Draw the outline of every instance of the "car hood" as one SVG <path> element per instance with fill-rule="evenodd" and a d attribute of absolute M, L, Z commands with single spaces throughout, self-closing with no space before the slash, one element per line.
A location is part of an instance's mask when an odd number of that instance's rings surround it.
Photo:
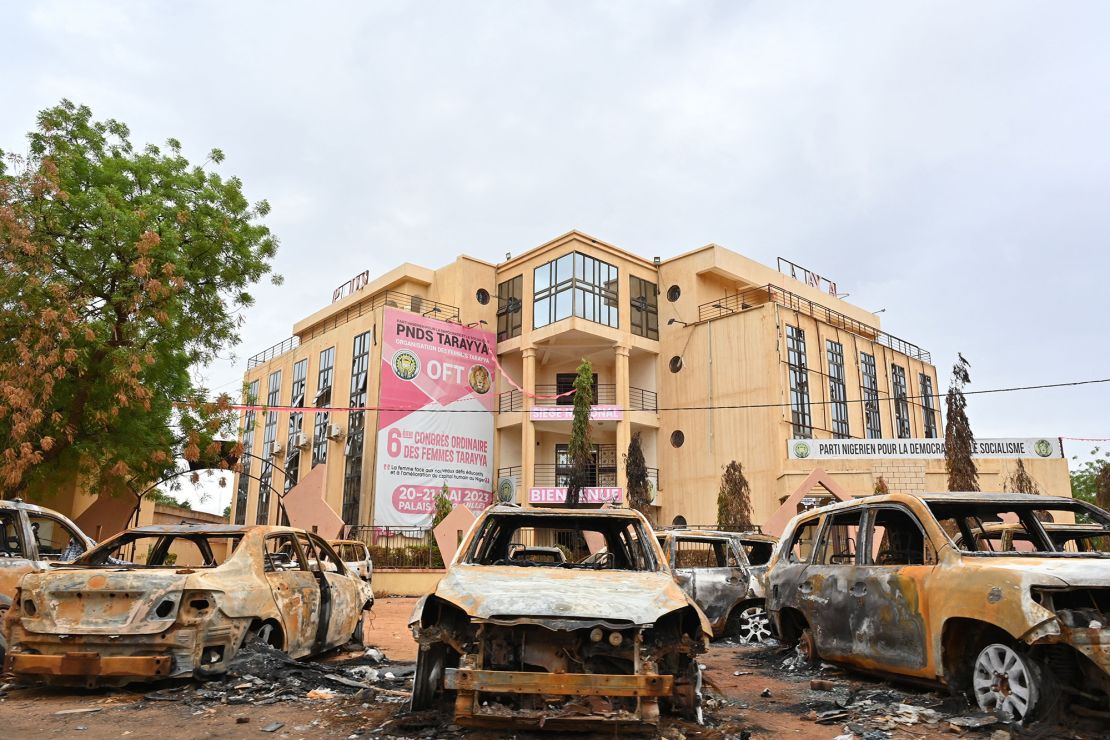
<path fill-rule="evenodd" d="M 473 618 L 598 619 L 612 622 L 620 620 L 639 625 L 651 624 L 667 613 L 693 604 L 667 572 L 601 571 L 538 567 L 454 565 L 436 588 L 436 595 L 456 605 Z"/>
<path fill-rule="evenodd" d="M 188 575 L 176 573 L 110 569 L 69 569 L 27 575 L 20 584 L 22 601 L 32 600 L 35 614 L 29 614 L 24 609 L 21 624 L 30 632 L 54 634 L 150 634 L 162 631 L 175 620 Z"/>
<path fill-rule="evenodd" d="M 1092 557 L 1061 557 L 1029 555 L 1011 557 L 1004 556 L 974 557 L 967 558 L 981 566 L 1007 571 L 1021 580 L 1031 585 L 1083 587 L 1110 587 L 1110 559 L 1100 557 L 1096 555 Z"/>

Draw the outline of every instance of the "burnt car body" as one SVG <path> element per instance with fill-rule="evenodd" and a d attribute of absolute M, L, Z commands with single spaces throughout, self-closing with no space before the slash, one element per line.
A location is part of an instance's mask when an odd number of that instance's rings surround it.
<path fill-rule="evenodd" d="M 355 573 L 365 581 L 371 582 L 373 573 L 373 563 L 367 545 L 359 540 L 329 540 L 329 543 L 339 556 L 348 570 Z"/>
<path fill-rule="evenodd" d="M 786 529 L 769 571 L 769 608 L 784 638 L 797 640 L 803 657 L 838 662 L 869 671 L 941 683 L 970 695 L 983 710 L 1023 721 L 1054 710 L 1062 697 L 1105 711 L 1110 700 L 1110 553 L 1076 547 L 1076 530 L 1085 542 L 1110 535 L 1110 514 L 1087 503 L 1063 497 L 997 493 L 950 493 L 874 496 L 799 514 Z"/>
<path fill-rule="evenodd" d="M 192 675 L 203 677 L 223 674 L 229 661 L 248 639 L 262 640 L 296 658 L 336 647 L 361 634 L 362 616 L 374 603 L 370 585 L 346 570 L 330 546 L 314 534 L 286 527 L 209 525 L 147 526 L 122 532 L 64 567 L 24 576 L 5 624 L 10 645 L 5 667 L 19 678 L 63 685 L 120 685 L 139 680 Z"/>
<path fill-rule="evenodd" d="M 18 500 L 0 501 L 0 667 L 7 649 L 2 627 L 4 612 L 12 605 L 19 582 L 27 573 L 45 571 L 51 563 L 61 561 L 83 553 L 96 544 L 69 519 L 57 512 Z"/>
<path fill-rule="evenodd" d="M 765 580 L 767 565 L 777 540 L 772 536 L 755 533 L 743 533 L 698 529 L 674 528 L 657 532 L 658 539 L 679 585 L 700 607 L 712 625 L 714 636 L 731 638 L 743 643 L 760 643 L 772 636 L 771 623 L 766 608 Z"/>
<path fill-rule="evenodd" d="M 486 510 L 475 522 L 435 592 L 420 599 L 409 624 L 420 647 L 412 697 L 413 709 L 427 708 L 448 691 L 455 695 L 455 722 L 470 726 L 541 726 L 552 730 L 657 723 L 661 704 L 700 719 L 701 672 L 695 656 L 707 647 L 711 629 L 703 614 L 675 582 L 646 518 L 628 509 L 586 510 L 524 509 L 511 505 L 496 505 Z M 573 558 L 556 563 L 511 558 L 518 546 L 549 546 L 556 542 L 570 549 Z M 586 563 L 586 553 L 607 550 L 597 562 Z"/>

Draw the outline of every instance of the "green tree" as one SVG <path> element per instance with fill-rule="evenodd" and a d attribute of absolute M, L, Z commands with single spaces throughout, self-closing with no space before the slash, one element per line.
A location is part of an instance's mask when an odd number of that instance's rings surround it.
<path fill-rule="evenodd" d="M 575 390 L 574 398 L 571 435 L 568 445 L 568 454 L 571 466 L 566 499 L 566 504 L 571 507 L 578 507 L 581 490 L 594 482 L 593 446 L 591 438 L 590 413 L 593 402 L 593 381 L 592 364 L 584 358 L 577 370 L 577 374 L 573 386 Z"/>
<path fill-rule="evenodd" d="M 183 499 L 179 499 L 158 489 L 153 489 L 145 494 L 144 498 L 151 501 L 155 504 L 157 504 L 192 510 L 192 504 L 187 500 Z"/>
<path fill-rule="evenodd" d="M 164 150 L 151 144 L 137 150 L 125 125 L 115 120 L 96 121 L 88 108 L 65 101 L 39 114 L 26 157 L 0 157 L 0 284 L 0 386 L 0 497 L 56 488 L 77 480 L 86 488 L 116 493 L 164 477 L 181 457 L 192 461 L 219 449 L 215 438 L 231 417 L 226 396 L 210 404 L 189 371 L 212 360 L 219 351 L 239 342 L 240 309 L 254 302 L 248 288 L 269 272 L 278 242 L 260 221 L 270 210 L 265 201 L 250 205 L 237 178 L 225 178 L 210 170 L 224 159 L 214 148 L 203 165 L 190 165 L 178 141 L 169 139 Z"/>
<path fill-rule="evenodd" d="M 437 493 L 434 499 L 434 511 L 432 525 L 433 528 L 437 526 L 452 512 L 454 507 L 449 498 L 450 489 L 445 480 L 440 491 Z"/>
<path fill-rule="evenodd" d="M 971 364 L 958 352 L 958 360 L 953 367 L 953 374 L 946 400 L 947 415 L 945 433 L 945 461 L 949 491 L 979 491 L 977 467 L 973 459 L 975 441 L 966 412 L 967 403 L 963 391 L 966 384 L 970 382 L 969 368 Z"/>
<path fill-rule="evenodd" d="M 1106 510 L 1110 510 L 1110 459 L 1097 447 L 1091 450 L 1091 458 L 1070 473 L 1072 494 L 1074 498 L 1080 499 L 1096 505 Z"/>
<path fill-rule="evenodd" d="M 746 531 L 752 528 L 751 517 L 750 486 L 744 475 L 741 464 L 734 460 L 725 467 L 718 493 L 718 508 L 717 525 L 720 529 L 728 531 Z"/>
<path fill-rule="evenodd" d="M 1002 490 L 1006 492 L 1017 493 L 1039 494 L 1041 492 L 1039 487 L 1035 480 L 1030 476 L 1022 460 L 1018 459 L 1014 470 L 1002 482 Z"/>
<path fill-rule="evenodd" d="M 654 516 L 651 509 L 650 482 L 641 443 L 641 437 L 640 432 L 635 432 L 631 438 L 625 458 L 625 465 L 628 494 L 628 506 L 644 514 L 654 525 Z"/>

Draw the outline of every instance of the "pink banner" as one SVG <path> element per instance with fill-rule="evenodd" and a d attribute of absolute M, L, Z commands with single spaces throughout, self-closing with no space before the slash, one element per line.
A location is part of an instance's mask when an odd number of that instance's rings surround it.
<path fill-rule="evenodd" d="M 374 524 L 378 526 L 414 527 L 431 525 L 435 497 L 447 485 L 449 498 L 455 506 L 463 505 L 476 513 L 492 503 L 493 480 L 494 390 L 493 333 L 389 308 L 385 308 L 379 399 L 379 412 Z"/>
<path fill-rule="evenodd" d="M 535 406 L 531 408 L 529 416 L 531 421 L 570 421 L 573 417 L 573 406 L 563 405 L 559 406 Z M 596 405 L 591 407 L 590 414 L 590 421 L 618 421 L 623 419 L 623 407 L 614 405 Z"/>
<path fill-rule="evenodd" d="M 623 496 L 623 489 L 618 487 L 588 487 L 581 489 L 579 499 L 580 503 L 594 504 L 611 503 L 621 503 Z M 536 504 L 562 504 L 566 503 L 567 487 L 534 487 L 529 490 L 529 503 Z"/>

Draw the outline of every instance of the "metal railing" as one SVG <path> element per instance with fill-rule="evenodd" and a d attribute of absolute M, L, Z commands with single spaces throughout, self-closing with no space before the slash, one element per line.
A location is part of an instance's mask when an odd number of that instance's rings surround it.
<path fill-rule="evenodd" d="M 498 481 L 504 478 L 509 478 L 514 480 L 519 488 L 521 483 L 523 470 L 522 466 L 517 465 L 500 468 L 497 471 L 497 475 L 496 477 Z"/>
<path fill-rule="evenodd" d="M 629 402 L 629 406 L 630 410 L 637 410 L 654 412 L 658 410 L 658 397 L 656 392 L 634 387 L 630 387 L 629 391 L 630 395 Z"/>
<path fill-rule="evenodd" d="M 249 369 L 264 364 L 274 358 L 299 346 L 300 342 L 300 338 L 294 335 L 274 345 L 247 359 L 247 368 Z"/>
<path fill-rule="evenodd" d="M 498 412 L 502 413 L 511 412 L 520 412 L 524 410 L 523 397 L 523 393 L 519 390 L 513 390 L 501 393 L 498 397 Z"/>
<path fill-rule="evenodd" d="M 658 396 L 656 392 L 634 387 L 629 387 L 629 410 L 658 411 Z M 524 410 L 524 395 L 520 390 L 515 389 L 498 394 L 498 412 L 519 412 Z M 616 399 L 616 385 L 598 385 L 594 404 L 613 405 Z M 574 393 L 559 399 L 543 398 L 535 399 L 537 406 L 565 405 L 573 405 Z M 540 385 L 535 387 L 537 395 L 557 395 L 557 385 Z"/>
<path fill-rule="evenodd" d="M 837 311 L 774 285 L 767 285 L 746 290 L 700 305 L 698 309 L 698 321 L 706 321 L 727 316 L 762 304 L 773 303 L 809 316 L 876 342 L 893 350 L 927 363 L 931 363 L 931 354 L 917 345 L 889 334 Z"/>
<path fill-rule="evenodd" d="M 557 399 L 545 398 L 536 399 L 538 405 L 573 405 L 575 393 L 569 388 L 552 384 L 536 384 L 535 393 L 539 396 L 552 396 L 569 391 L 570 393 Z M 616 403 L 616 384 L 599 384 L 593 387 L 593 404 L 611 405 Z"/>
<path fill-rule="evenodd" d="M 368 547 L 374 568 L 430 569 L 443 568 L 444 563 L 431 529 L 425 528 L 395 528 L 360 525 L 352 527 L 347 538 L 364 542 Z"/>
<path fill-rule="evenodd" d="M 523 466 L 516 465 L 497 469 L 496 479 L 509 478 L 514 480 L 518 488 L 522 485 Z M 545 465 L 544 470 L 544 480 L 553 482 L 542 482 L 537 479 L 535 485 L 553 485 L 558 476 L 559 472 L 566 472 L 566 466 Z M 659 482 L 659 469 L 654 467 L 647 467 L 647 477 L 657 491 L 661 490 Z M 603 466 L 594 470 L 594 479 L 599 473 L 604 474 L 610 472 L 615 476 L 616 468 L 612 466 Z M 547 469 L 554 469 L 555 473 L 549 473 Z M 541 466 L 537 464 L 537 471 Z"/>

